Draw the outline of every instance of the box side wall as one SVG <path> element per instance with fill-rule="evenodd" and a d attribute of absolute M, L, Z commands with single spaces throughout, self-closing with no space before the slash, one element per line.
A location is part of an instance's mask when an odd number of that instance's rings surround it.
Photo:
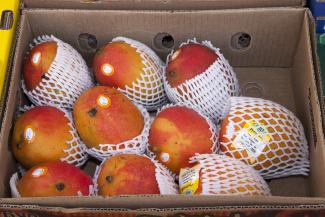
<path fill-rule="evenodd" d="M 72 44 L 90 63 L 95 49 L 91 50 L 86 50 L 78 46 L 78 39 L 80 34 L 87 33 L 93 35 L 97 40 L 99 47 L 110 41 L 113 37 L 120 36 L 131 37 L 144 43 L 151 47 L 165 60 L 167 54 L 172 50 L 169 48 L 159 48 L 155 39 L 158 33 L 168 33 L 174 38 L 174 48 L 178 47 L 180 43 L 189 38 L 197 38 L 198 41 L 205 40 L 211 40 L 213 44 L 221 49 L 221 51 L 234 67 L 291 67 L 294 54 L 300 32 L 304 9 L 290 9 L 282 8 L 280 9 L 267 9 L 204 11 L 181 12 L 169 11 L 165 12 L 127 11 L 52 10 L 29 10 L 28 13 L 32 26 L 32 30 L 35 35 L 48 34 L 53 34 L 60 38 L 64 38 L 67 42 Z M 244 32 L 251 36 L 251 42 L 247 48 L 243 49 L 237 49 L 232 44 L 232 40 L 236 34 Z"/>
<path fill-rule="evenodd" d="M 311 42 L 309 19 L 308 13 L 306 13 L 302 28 L 302 34 L 297 49 L 292 70 L 292 75 L 294 83 L 294 94 L 296 102 L 297 113 L 305 127 L 307 138 L 309 142 L 311 165 L 311 173 L 310 175 L 311 179 L 310 186 L 311 184 L 312 195 L 319 196 L 325 196 L 325 190 L 323 184 L 325 181 L 325 176 L 323 169 L 325 165 L 324 158 L 325 154 L 324 149 L 324 138 L 322 121 L 322 114 L 318 89 L 317 83 L 318 75 L 315 73 L 318 73 L 317 68 L 314 67 L 313 60 L 313 53 L 314 51 Z"/>
<path fill-rule="evenodd" d="M 24 14 L 21 18 L 20 26 L 19 24 L 17 31 L 19 37 L 16 46 L 12 70 L 10 73 L 10 79 L 8 79 L 9 87 L 5 104 L 4 111 L 4 117 L 2 121 L 2 125 L 0 137 L 0 157 L 1 161 L 0 174 L 1 179 L 0 184 L 0 195 L 8 195 L 9 192 L 8 183 L 9 178 L 15 169 L 16 171 L 15 165 L 12 154 L 9 150 L 10 150 L 10 139 L 11 131 L 14 119 L 14 114 L 21 100 L 20 87 L 20 80 L 21 64 L 23 59 L 23 55 L 21 55 L 20 49 L 27 46 L 32 39 L 31 31 L 30 27 L 28 23 L 28 18 Z"/>
<path fill-rule="evenodd" d="M 87 208 L 94 209 L 142 209 L 146 209 L 153 208 L 151 209 L 167 208 L 171 209 L 180 208 L 191 208 L 195 207 L 214 208 L 224 208 L 249 206 L 257 208 L 267 207 L 286 206 L 306 207 L 310 206 L 323 205 L 325 204 L 325 198 L 284 197 L 258 197 L 244 196 L 240 197 L 236 196 L 198 196 L 190 198 L 187 196 L 167 196 L 169 195 L 161 196 L 157 195 L 147 196 L 143 196 L 110 197 L 105 198 L 101 197 L 83 197 L 78 199 L 71 197 L 63 197 L 57 198 L 53 197 L 49 198 L 23 198 L 19 199 L 11 198 L 6 198 L 0 199 L 1 204 L 6 205 L 30 205 L 44 207 L 57 207 L 70 209 L 78 207 L 85 209 Z"/>
<path fill-rule="evenodd" d="M 156 217 L 179 216 L 221 216 L 244 216 L 248 217 L 259 216 L 267 216 L 271 217 L 276 216 L 288 216 L 288 214 L 292 216 L 321 216 L 325 214 L 324 206 L 304 206 L 303 208 L 298 206 L 265 206 L 262 208 L 252 206 L 224 207 L 204 208 L 200 207 L 192 208 L 166 209 L 140 209 L 136 210 L 118 209 L 82 209 L 80 208 L 68 209 L 48 207 L 26 206 L 20 207 L 12 205 L 6 206 L 0 206 L 0 213 L 4 216 L 60 216 L 64 217 L 73 216 L 86 217 L 95 216 L 118 217 L 134 217 L 139 216 Z"/>
<path fill-rule="evenodd" d="M 306 4 L 304 0 L 244 0 L 246 1 L 240 0 L 199 0 L 185 0 L 187 1 L 179 0 L 105 0 L 97 1 L 75 0 L 24 0 L 26 7 L 33 8 L 47 8 L 90 9 L 109 9 L 138 10 L 142 9 L 151 10 L 211 10 L 217 9 L 238 8 L 274 7 L 283 7 L 281 6 L 300 7 Z"/>

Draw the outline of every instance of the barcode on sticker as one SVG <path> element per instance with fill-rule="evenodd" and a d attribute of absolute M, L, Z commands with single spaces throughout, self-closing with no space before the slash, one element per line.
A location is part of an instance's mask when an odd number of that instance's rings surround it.
<path fill-rule="evenodd" d="M 264 125 L 255 121 L 251 121 L 251 122 L 246 123 L 244 127 L 238 134 L 235 139 L 233 144 L 236 148 L 241 149 L 245 149 L 249 153 L 250 157 L 258 157 L 263 151 L 270 139 L 269 133 L 268 132 Z"/>
<path fill-rule="evenodd" d="M 179 179 L 180 193 L 186 195 L 191 195 L 195 194 L 198 188 L 199 188 L 200 170 L 201 169 L 199 164 L 191 168 L 182 168 L 180 172 Z"/>

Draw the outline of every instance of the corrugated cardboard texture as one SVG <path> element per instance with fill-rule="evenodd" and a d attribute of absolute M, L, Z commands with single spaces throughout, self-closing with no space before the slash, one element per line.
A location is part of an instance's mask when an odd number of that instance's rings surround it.
<path fill-rule="evenodd" d="M 316 196 L 323 195 L 325 189 L 322 188 L 322 185 L 325 181 L 323 176 L 318 176 L 320 171 L 322 174 L 321 168 L 325 165 L 324 158 L 325 154 L 324 149 L 324 135 L 322 129 L 322 119 L 320 107 L 320 102 L 317 93 L 316 79 L 318 79 L 318 76 L 311 76 L 303 78 L 304 71 L 315 71 L 314 65 L 305 65 L 303 59 L 312 59 L 312 52 L 297 52 L 294 61 L 293 67 L 292 69 L 294 73 L 292 79 L 296 84 L 294 87 L 294 94 L 297 107 L 297 114 L 301 119 L 306 129 L 309 143 L 314 145 L 310 145 L 311 163 L 311 176 L 314 181 L 310 183 L 312 194 Z M 308 14 L 305 14 L 306 19 L 302 26 L 302 31 L 306 30 L 307 34 L 302 34 L 297 49 L 301 50 L 312 51 L 312 45 L 308 39 L 310 37 L 309 32 L 309 26 L 306 20 L 308 20 Z M 307 111 L 309 109 L 309 115 L 300 115 Z"/>
<path fill-rule="evenodd" d="M 24 10 L 15 55 L 14 63 L 2 129 L 0 135 L 0 155 L 1 159 L 0 176 L 0 197 L 9 197 L 8 190 L 8 181 L 15 165 L 10 152 L 8 143 L 17 105 L 24 102 L 19 85 L 23 57 L 32 38 L 42 34 L 53 34 L 71 44 L 81 52 L 91 66 L 91 58 L 95 50 L 86 50 L 78 45 L 79 34 L 86 33 L 96 36 L 99 46 L 108 42 L 115 36 L 122 35 L 137 39 L 149 45 L 164 59 L 170 50 L 158 48 L 155 44 L 155 36 L 159 33 L 169 33 L 174 39 L 175 47 L 188 38 L 196 36 L 198 40 L 209 39 L 220 49 L 235 67 L 244 95 L 261 97 L 275 101 L 285 106 L 294 112 L 301 120 L 305 128 L 311 152 L 312 172 L 310 177 L 292 177 L 273 180 L 269 182 L 274 197 L 241 197 L 199 196 L 195 197 L 175 196 L 140 196 L 105 198 L 99 197 L 90 198 L 86 197 L 80 198 L 26 198 L 16 199 L 6 198 L 0 199 L 0 204 L 24 204 L 73 208 L 74 207 L 103 208 L 127 208 L 131 209 L 146 208 L 207 207 L 254 205 L 298 205 L 325 204 L 325 199 L 316 196 L 325 197 L 325 189 L 323 184 L 325 180 L 324 149 L 324 139 L 321 114 L 317 90 L 317 82 L 318 76 L 314 75 L 313 51 L 310 39 L 309 17 L 305 8 L 276 8 L 251 9 L 196 11 L 123 11 L 59 10 L 34 9 Z M 235 34 L 245 32 L 251 36 L 251 43 L 247 48 L 239 50 L 232 46 L 231 41 Z M 86 171 L 93 172 L 94 165 L 91 161 L 87 166 Z M 170 214 L 166 211 L 163 215 L 173 215 L 174 211 Z M 74 210 L 65 210 L 70 213 Z"/>
<path fill-rule="evenodd" d="M 254 206 L 258 207 L 283 205 L 292 206 L 302 206 L 325 205 L 325 201 L 323 198 L 289 197 L 280 197 L 276 196 L 268 197 L 231 196 L 199 196 L 191 197 L 179 195 L 177 196 L 155 196 L 141 195 L 139 196 L 126 196 L 106 198 L 100 197 L 84 197 L 80 198 L 70 197 L 60 197 L 38 198 L 22 198 L 18 199 L 6 198 L 0 199 L 0 204 L 7 205 L 32 205 L 44 207 L 49 206 L 55 207 L 74 208 L 78 207 L 87 208 L 94 208 L 101 209 L 105 208 L 134 209 L 163 208 L 185 208 L 202 207 L 209 208 L 235 206 Z"/>
<path fill-rule="evenodd" d="M 24 0 L 26 7 L 33 8 L 49 8 L 82 9 L 101 9 L 99 10 L 108 9 L 115 9 L 139 10 L 143 9 L 150 10 L 204 10 L 222 9 L 233 8 L 245 8 L 268 7 L 283 7 L 281 6 L 300 7 L 305 5 L 305 0 L 54 0 Z"/>
<path fill-rule="evenodd" d="M 317 52 L 313 52 L 314 66 L 314 68 L 317 73 L 315 73 L 317 85 L 318 89 L 317 89 L 319 97 L 320 96 L 324 96 L 322 80 L 321 75 L 321 69 L 319 57 L 317 54 Z M 308 14 L 310 26 L 310 37 L 312 49 L 315 50 L 317 49 L 317 38 L 315 30 L 316 26 L 314 17 L 313 16 L 309 10 L 308 13 Z M 323 130 L 325 130 L 325 107 L 324 100 L 320 99 L 320 104 L 323 116 Z"/>
<path fill-rule="evenodd" d="M 13 113 L 14 109 L 13 108 L 17 107 L 20 100 L 20 94 L 18 94 L 20 83 L 20 76 L 12 76 L 13 72 L 14 72 L 17 65 L 20 66 L 24 56 L 14 53 L 13 71 L 9 80 L 8 78 L 9 90 L 7 94 L 6 105 L 4 109 L 4 117 L 2 121 L 2 126 L 1 130 L 3 134 L 8 136 L 0 137 L 0 150 L 1 168 L 8 168 L 6 169 L 0 169 L 0 177 L 5 177 L 3 178 L 8 179 L 10 175 L 14 170 L 15 165 L 12 163 L 13 161 L 12 153 L 9 150 L 8 140 L 11 134 L 11 127 L 9 123 L 12 123 L 13 119 Z M 20 26 L 17 30 L 17 34 L 20 34 L 22 32 L 31 32 L 30 27 L 23 17 Z M 7 182 L 0 181 L 0 195 L 8 194 L 10 189 L 8 189 Z M 27 46 L 32 39 L 32 35 L 26 35 L 22 41 Z M 5 124 L 8 123 L 9 125 Z"/>
<path fill-rule="evenodd" d="M 252 206 L 250 207 L 245 206 L 239 207 L 231 207 L 205 208 L 193 208 L 187 209 L 183 208 L 173 209 L 140 209 L 136 210 L 118 209 L 69 209 L 45 207 L 25 206 L 5 206 L 0 208 L 0 216 L 10 216 L 39 217 L 43 216 L 50 217 L 58 216 L 63 217 L 73 216 L 84 217 L 92 216 L 113 217 L 202 217 L 259 217 L 263 216 L 274 217 L 292 217 L 305 216 L 320 217 L 325 215 L 325 211 L 323 206 L 287 207 L 283 211 L 284 207 L 278 206 L 270 207 L 272 206 L 266 206 L 262 208 Z"/>

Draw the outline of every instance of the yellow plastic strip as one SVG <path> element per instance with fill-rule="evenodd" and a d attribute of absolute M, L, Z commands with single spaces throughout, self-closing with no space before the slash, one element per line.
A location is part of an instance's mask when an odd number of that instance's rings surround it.
<path fill-rule="evenodd" d="M 8 66 L 8 62 L 11 50 L 12 44 L 13 39 L 17 23 L 19 7 L 19 0 L 0 0 L 0 97 L 2 96 L 3 90 L 4 81 L 5 79 Z"/>

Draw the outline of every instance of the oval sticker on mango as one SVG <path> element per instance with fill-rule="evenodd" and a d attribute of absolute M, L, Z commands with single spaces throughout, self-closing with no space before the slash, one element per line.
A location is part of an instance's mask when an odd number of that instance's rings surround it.
<path fill-rule="evenodd" d="M 32 173 L 32 175 L 35 179 L 36 178 L 46 175 L 48 170 L 47 167 L 40 167 L 36 168 Z"/>
<path fill-rule="evenodd" d="M 170 158 L 169 154 L 165 152 L 164 152 L 160 154 L 160 158 L 162 162 L 166 163 L 169 162 Z"/>
<path fill-rule="evenodd" d="M 111 103 L 111 99 L 107 96 L 103 95 L 99 95 L 97 99 L 97 105 L 101 107 L 102 108 L 106 108 L 110 107 Z"/>
<path fill-rule="evenodd" d="M 41 60 L 41 53 L 40 52 L 36 52 L 32 57 L 32 63 L 34 66 L 38 66 Z"/>
<path fill-rule="evenodd" d="M 179 49 L 177 50 L 176 50 L 173 54 L 171 58 L 171 61 L 175 60 L 179 55 L 181 52 L 181 50 Z"/>
<path fill-rule="evenodd" d="M 103 75 L 108 76 L 112 76 L 114 73 L 114 67 L 111 65 L 107 63 L 105 64 L 103 64 L 101 70 L 102 68 L 102 71 Z"/>
<path fill-rule="evenodd" d="M 32 143 L 35 139 L 35 132 L 31 126 L 27 126 L 24 131 L 24 139 L 26 143 L 27 141 L 27 145 L 28 144 Z"/>

